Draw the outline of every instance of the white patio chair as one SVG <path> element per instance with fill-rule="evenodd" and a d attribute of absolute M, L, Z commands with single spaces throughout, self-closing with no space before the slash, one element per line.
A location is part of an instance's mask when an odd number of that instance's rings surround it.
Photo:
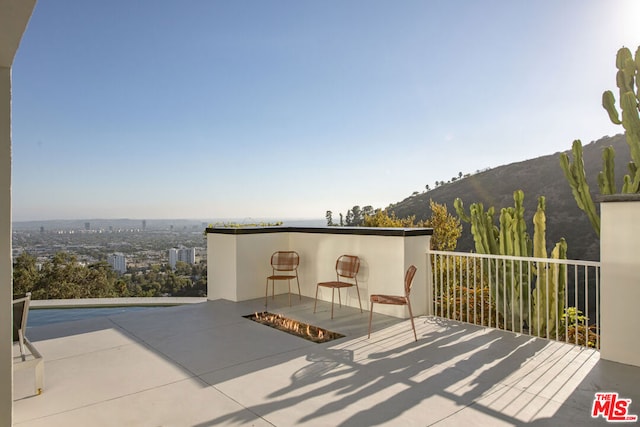
<path fill-rule="evenodd" d="M 26 331 L 30 301 L 31 293 L 26 294 L 13 300 L 13 342 L 18 344 L 20 351 L 20 360 L 18 362 L 14 361 L 13 367 L 15 371 L 32 368 L 32 366 L 35 370 L 35 394 L 40 395 L 44 388 L 44 360 L 42 356 L 25 335 Z"/>

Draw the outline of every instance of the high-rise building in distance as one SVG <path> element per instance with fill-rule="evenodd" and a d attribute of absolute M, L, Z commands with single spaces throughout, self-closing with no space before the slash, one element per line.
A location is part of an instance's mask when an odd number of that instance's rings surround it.
<path fill-rule="evenodd" d="M 110 264 L 114 271 L 116 271 L 122 274 L 126 273 L 127 269 L 126 262 L 126 258 L 124 254 L 120 253 L 115 253 L 108 256 L 107 262 Z"/>
<path fill-rule="evenodd" d="M 175 269 L 176 263 L 179 261 L 184 262 L 191 265 L 195 263 L 195 248 L 190 248 L 180 247 L 178 248 L 173 248 L 169 249 L 169 266 L 173 269 Z"/>

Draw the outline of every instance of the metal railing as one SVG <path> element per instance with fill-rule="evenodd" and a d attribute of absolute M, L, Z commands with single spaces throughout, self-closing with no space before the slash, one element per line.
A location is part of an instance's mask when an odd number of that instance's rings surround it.
<path fill-rule="evenodd" d="M 433 313 L 437 316 L 489 327 L 596 348 L 600 347 L 599 312 L 600 262 L 525 257 L 503 256 L 456 252 L 428 251 L 428 256 L 431 269 L 430 284 L 433 297 Z"/>

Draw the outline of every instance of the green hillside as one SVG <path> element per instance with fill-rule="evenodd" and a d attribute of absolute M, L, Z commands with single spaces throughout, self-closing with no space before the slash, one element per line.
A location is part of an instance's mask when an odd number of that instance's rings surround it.
<path fill-rule="evenodd" d="M 497 209 L 513 205 L 513 191 L 520 189 L 525 193 L 525 214 L 529 233 L 532 234 L 533 228 L 531 220 L 534 213 L 538 196 L 542 195 L 546 197 L 547 230 L 547 245 L 548 249 L 563 236 L 569 244 L 568 255 L 569 259 L 599 260 L 599 241 L 586 216 L 577 206 L 559 164 L 559 153 L 537 158 L 498 167 L 447 183 L 429 191 L 409 197 L 400 202 L 390 205 L 388 209 L 401 218 L 414 214 L 417 219 L 425 219 L 430 216 L 429 199 L 441 204 L 446 204 L 450 212 L 455 213 L 453 202 L 457 197 L 461 198 L 467 208 L 471 203 L 482 202 L 486 207 L 493 206 Z M 599 193 L 596 177 L 602 167 L 601 149 L 610 145 L 614 147 L 616 152 L 616 181 L 620 186 L 630 158 L 629 150 L 623 134 L 612 137 L 606 137 L 584 146 L 584 162 L 591 193 L 595 200 Z M 470 251 L 474 249 L 473 243 L 468 224 L 463 223 L 464 229 L 457 250 Z M 571 144 L 568 140 L 567 147 L 569 153 Z"/>

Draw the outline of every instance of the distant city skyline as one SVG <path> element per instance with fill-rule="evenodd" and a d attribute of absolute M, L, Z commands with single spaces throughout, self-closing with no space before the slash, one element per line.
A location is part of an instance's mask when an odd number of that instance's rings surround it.
<path fill-rule="evenodd" d="M 64 0 L 38 2 L 12 67 L 12 205 L 14 221 L 113 218 L 167 219 L 174 218 L 322 218 L 326 210 L 344 213 L 355 205 L 383 208 L 431 185 L 458 175 L 570 149 L 574 138 L 586 143 L 624 130 L 611 124 L 600 103 L 603 90 L 615 88 L 615 54 L 624 45 L 634 52 L 640 44 L 640 0 L 580 0 L 523 2 L 462 0 L 449 2 L 403 1 L 252 2 L 117 0 L 106 2 Z"/>

